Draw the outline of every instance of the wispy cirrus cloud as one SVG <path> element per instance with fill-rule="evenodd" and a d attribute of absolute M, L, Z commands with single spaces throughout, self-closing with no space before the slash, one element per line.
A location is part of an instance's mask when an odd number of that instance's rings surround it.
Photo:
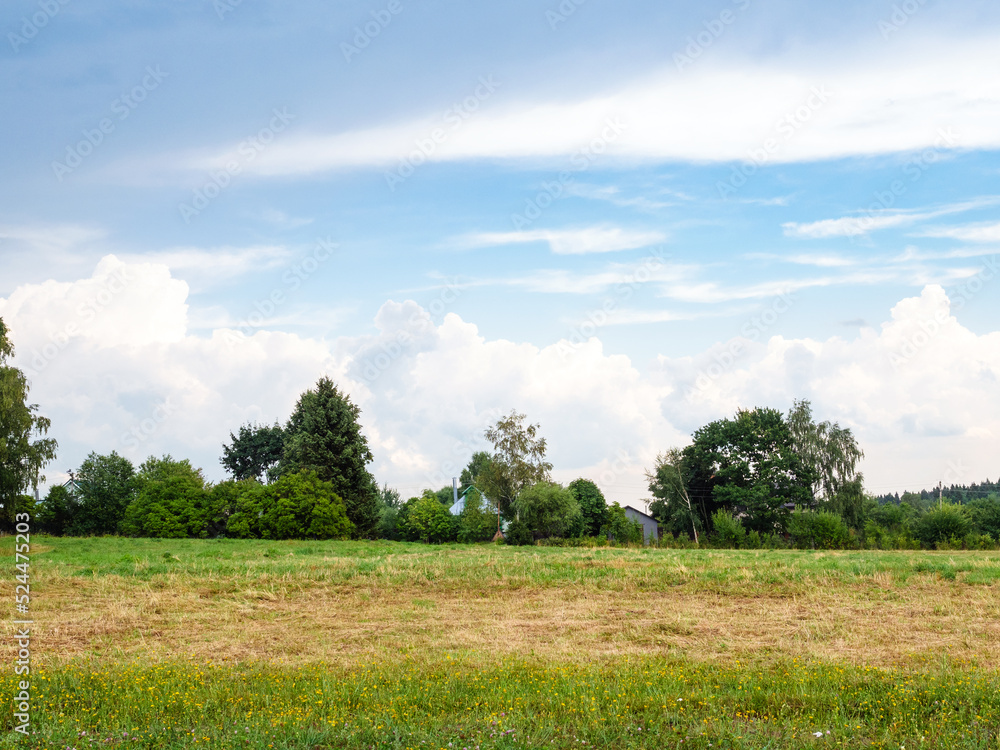
<path fill-rule="evenodd" d="M 104 239 L 108 233 L 101 228 L 72 224 L 38 224 L 4 225 L 0 224 L 0 245 L 13 245 L 43 252 L 60 252 L 70 250 L 78 246 Z"/>
<path fill-rule="evenodd" d="M 968 242 L 1000 242 L 1000 222 L 981 222 L 964 225 L 945 227 L 932 227 L 916 233 L 917 236 L 925 237 L 953 239 Z"/>
<path fill-rule="evenodd" d="M 965 37 L 959 47 L 947 39 L 911 38 L 889 48 L 873 46 L 847 63 L 843 60 L 817 62 L 814 58 L 787 56 L 781 60 L 738 59 L 711 61 L 681 72 L 673 64 L 636 78 L 621 80 L 566 100 L 547 99 L 508 101 L 480 110 L 429 153 L 420 152 L 419 143 L 440 124 L 440 115 L 421 112 L 406 118 L 347 130 L 291 134 L 270 145 L 246 170 L 262 175 L 312 174 L 335 170 L 392 166 L 416 153 L 428 161 L 447 162 L 487 159 L 529 159 L 570 158 L 610 127 L 616 135 L 605 140 L 607 158 L 653 162 L 713 162 L 744 161 L 776 132 L 776 123 L 795 122 L 796 112 L 813 92 L 822 89 L 825 103 L 810 121 L 769 158 L 772 163 L 790 163 L 918 150 L 933 145 L 939 129 L 953 127 L 962 132 L 961 148 L 997 148 L 1000 144 L 1000 79 L 969 75 L 969 71 L 995 69 L 1000 63 L 1000 51 L 992 35 L 984 32 L 980 37 Z M 188 154 L 173 154 L 160 160 L 164 170 L 218 168 L 235 148 L 230 144 L 213 146 Z"/>
<path fill-rule="evenodd" d="M 960 213 L 1000 204 L 1000 196 L 988 196 L 967 201 L 930 209 L 913 209 L 903 210 L 881 209 L 850 216 L 804 223 L 794 222 L 787 222 L 782 225 L 785 235 L 793 238 L 820 239 L 836 237 L 856 237 L 884 229 L 910 226 L 942 216 Z"/>
<path fill-rule="evenodd" d="M 282 266 L 292 257 L 291 251 L 283 246 L 268 245 L 264 246 L 238 247 L 225 246 L 210 248 L 180 247 L 141 254 L 122 254 L 121 257 L 131 263 L 146 262 L 165 265 L 175 272 L 191 272 L 220 279 L 227 279 L 253 272 L 269 270 Z"/>
<path fill-rule="evenodd" d="M 554 230 L 543 229 L 502 232 L 484 232 L 467 235 L 457 239 L 458 243 L 469 248 L 491 247 L 541 242 L 548 243 L 550 249 L 553 253 L 561 255 L 571 255 L 614 252 L 645 247 L 664 242 L 668 235 L 659 231 L 638 231 L 603 225 L 583 228 Z"/>

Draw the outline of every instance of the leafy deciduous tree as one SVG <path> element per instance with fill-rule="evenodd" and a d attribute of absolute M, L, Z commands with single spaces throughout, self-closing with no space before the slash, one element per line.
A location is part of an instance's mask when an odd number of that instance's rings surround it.
<path fill-rule="evenodd" d="M 650 513 L 671 535 L 691 534 L 697 544 L 699 540 L 699 530 L 702 524 L 688 491 L 689 470 L 685 463 L 685 457 L 682 449 L 672 448 L 657 456 L 654 472 L 646 472 L 649 488 L 655 499 L 650 505 Z"/>
<path fill-rule="evenodd" d="M 792 436 L 780 413 L 775 409 L 757 408 L 752 410 L 740 410 L 734 418 L 714 421 L 694 432 L 694 442 L 683 450 L 684 464 L 690 470 L 689 491 L 694 505 L 699 511 L 704 525 L 709 525 L 711 514 L 720 507 L 745 513 L 747 527 L 762 533 L 769 533 L 782 526 L 788 514 L 784 504 L 807 504 L 811 499 L 814 476 L 795 451 Z"/>
<path fill-rule="evenodd" d="M 814 496 L 830 510 L 842 516 L 849 525 L 856 528 L 862 525 L 864 494 L 862 485 L 863 477 L 857 470 L 857 464 L 864 456 L 850 428 L 841 428 L 838 423 L 823 422 L 817 423 L 813 421 L 810 402 L 806 400 L 796 400 L 787 417 L 787 423 L 792 436 L 794 449 L 813 476 L 812 492 Z"/>
<path fill-rule="evenodd" d="M 120 527 L 122 533 L 132 536 L 163 538 L 207 537 L 220 528 L 224 509 L 215 502 L 219 497 L 206 491 L 205 482 L 200 470 L 194 469 L 188 460 L 175 461 L 168 455 L 161 458 L 151 457 L 141 465 L 137 477 L 137 493 L 125 511 Z"/>
<path fill-rule="evenodd" d="M 241 426 L 237 436 L 230 432 L 231 445 L 223 445 L 223 457 L 219 460 L 236 481 L 252 478 L 262 482 L 272 478 L 273 471 L 281 460 L 284 444 L 284 431 L 277 423 L 271 426 L 249 424 Z"/>
<path fill-rule="evenodd" d="M 8 330 L 0 317 L 0 502 L 4 506 L 0 511 L 0 518 L 7 524 L 12 524 L 17 511 L 18 499 L 30 487 L 37 487 L 38 481 L 45 479 L 39 475 L 43 467 L 56 457 L 57 442 L 53 439 L 40 437 L 48 432 L 51 425 L 50 420 L 37 414 L 38 405 L 27 403 L 29 387 L 26 377 L 20 369 L 7 365 L 7 358 L 14 355 L 14 348 L 7 335 Z"/>
<path fill-rule="evenodd" d="M 457 522 L 448 509 L 443 505 L 432 491 L 426 490 L 422 497 L 413 501 L 410 505 L 406 519 L 406 526 L 407 538 L 413 541 L 421 541 L 427 543 L 438 543 L 454 541 L 457 533 Z"/>
<path fill-rule="evenodd" d="M 514 512 L 514 504 L 521 491 L 530 485 L 550 480 L 551 463 L 545 461 L 546 440 L 538 436 L 539 425 L 533 424 L 524 425 L 526 415 L 513 411 L 485 431 L 486 438 L 494 446 L 494 452 L 478 479 L 480 489 L 499 506 L 501 513 L 507 518 L 511 518 Z"/>
<path fill-rule="evenodd" d="M 126 458 L 113 451 L 107 455 L 99 455 L 93 452 L 84 461 L 76 474 L 75 483 L 78 489 L 74 491 L 79 504 L 69 532 L 76 535 L 100 535 L 117 533 L 127 507 L 134 497 L 139 485 L 133 464 Z"/>
<path fill-rule="evenodd" d="M 531 531 L 534 535 L 541 538 L 566 537 L 582 526 L 582 516 L 580 507 L 573 493 L 559 484 L 546 481 L 534 483 L 520 492 L 515 502 L 515 507 L 519 518 Z"/>
<path fill-rule="evenodd" d="M 598 536 L 607 518 L 607 504 L 606 499 L 597 485 L 591 480 L 579 478 L 569 484 L 568 489 L 574 496 L 579 506 L 581 513 L 581 535 L 586 536 Z"/>

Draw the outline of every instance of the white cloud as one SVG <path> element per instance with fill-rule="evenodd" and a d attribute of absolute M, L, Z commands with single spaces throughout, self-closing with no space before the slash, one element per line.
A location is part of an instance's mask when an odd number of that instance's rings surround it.
<path fill-rule="evenodd" d="M 473 248 L 500 246 L 540 242 L 548 242 L 551 252 L 562 255 L 614 252 L 645 247 L 665 241 L 667 235 L 658 231 L 638 231 L 609 226 L 595 226 L 575 229 L 549 230 L 544 229 L 502 232 L 485 232 L 467 235 L 457 240 L 460 244 Z"/>
<path fill-rule="evenodd" d="M 1000 79 L 978 74 L 1000 65 L 1000 50 L 991 34 L 977 38 L 950 39 L 912 36 L 858 50 L 851 59 L 827 57 L 818 62 L 805 56 L 785 55 L 781 60 L 737 59 L 703 60 L 683 72 L 670 67 L 572 101 L 548 102 L 492 100 L 428 152 L 417 145 L 440 125 L 438 115 L 418 116 L 406 121 L 345 132 L 288 134 L 272 144 L 245 168 L 262 175 L 305 174 L 359 166 L 389 168 L 405 160 L 414 163 L 492 158 L 581 158 L 581 150 L 599 141 L 601 152 L 613 158 L 691 162 L 748 161 L 763 152 L 768 163 L 794 162 L 912 151 L 941 144 L 941 132 L 955 133 L 949 148 L 975 149 L 1000 147 Z M 170 157 L 170 162 L 199 171 L 219 167 L 235 147 L 229 143 L 204 155 Z M 777 145 L 768 152 L 764 150 L 769 141 Z"/>
<path fill-rule="evenodd" d="M 278 267 L 287 262 L 291 255 L 290 251 L 282 246 L 257 246 L 242 248 L 227 246 L 209 248 L 179 247 L 138 255 L 125 254 L 121 257 L 130 262 L 147 262 L 165 265 L 173 271 L 192 272 L 213 279 L 226 279 L 252 272 L 262 271 Z"/>
<path fill-rule="evenodd" d="M 84 244 L 103 239 L 107 234 L 99 228 L 77 225 L 64 225 L 0 225 L 0 241 L 4 244 L 22 245 L 41 252 L 63 252 Z"/>
<path fill-rule="evenodd" d="M 896 210 L 882 209 L 870 210 L 861 215 L 822 220 L 808 223 L 789 222 L 782 225 L 786 236 L 801 238 L 820 239 L 834 237 L 858 237 L 878 230 L 912 225 L 941 216 L 969 211 L 997 204 L 1000 200 L 996 195 L 944 206 L 934 209 Z M 947 236 L 945 235 L 926 235 L 930 236 Z"/>
<path fill-rule="evenodd" d="M 1000 222 L 983 222 L 959 226 L 929 228 L 919 232 L 917 236 L 954 239 L 969 242 L 1000 242 Z"/>
<path fill-rule="evenodd" d="M 853 338 L 726 341 L 692 357 L 660 357 L 652 371 L 644 373 L 625 356 L 606 353 L 597 337 L 575 345 L 562 341 L 541 347 L 482 336 L 476 326 L 451 313 L 438 325 L 416 302 L 388 302 L 377 312 L 375 334 L 327 341 L 260 329 L 247 338 L 219 328 L 206 337 L 192 334 L 187 323 L 186 286 L 160 264 L 127 264 L 109 255 L 86 280 L 21 286 L 0 306 L 18 349 L 16 364 L 32 370 L 32 398 L 52 420 L 61 448 L 58 469 L 79 464 L 88 452 L 118 450 L 135 460 L 165 452 L 191 458 L 215 479 L 223 476 L 217 460 L 229 432 L 244 422 L 284 420 L 299 394 L 324 373 L 335 379 L 362 408 L 364 426 L 373 447 L 376 477 L 412 495 L 424 486 L 441 486 L 461 469 L 471 452 L 483 447 L 481 430 L 500 413 L 516 407 L 541 425 L 561 482 L 585 475 L 598 481 L 610 498 L 630 503 L 646 496 L 642 472 L 663 448 L 684 443 L 693 428 L 755 404 L 787 408 L 795 396 L 811 399 L 817 415 L 854 428 L 866 453 L 865 470 L 871 488 L 911 489 L 966 466 L 952 481 L 976 481 L 995 474 L 995 443 L 1000 434 L 1000 331 L 978 335 L 960 325 L 942 288 L 933 286 L 895 306 L 880 331 L 866 326 Z M 107 303 L 90 318 L 80 308 L 100 298 Z M 129 282 L 106 298 L 116 274 Z"/>

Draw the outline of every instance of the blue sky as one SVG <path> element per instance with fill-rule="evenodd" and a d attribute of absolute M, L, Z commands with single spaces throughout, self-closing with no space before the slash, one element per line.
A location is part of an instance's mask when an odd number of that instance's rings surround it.
<path fill-rule="evenodd" d="M 378 478 L 411 493 L 451 476 L 496 414 L 516 407 L 543 426 L 560 480 L 591 476 L 612 499 L 634 502 L 645 496 L 643 469 L 703 423 L 758 404 L 786 410 L 794 398 L 810 398 L 817 416 L 853 427 L 866 451 L 865 474 L 875 492 L 994 477 L 1000 423 L 997 268 L 1000 239 L 1000 85 L 995 76 L 1000 8 L 988 2 L 647 2 L 363 2 L 286 4 L 228 0 L 114 3 L 8 2 L 1 14 L 0 309 L 62 449 L 52 480 L 93 451 L 187 456 L 218 481 L 220 443 L 244 421 L 285 419 L 298 393 L 328 373 L 362 406 Z"/>

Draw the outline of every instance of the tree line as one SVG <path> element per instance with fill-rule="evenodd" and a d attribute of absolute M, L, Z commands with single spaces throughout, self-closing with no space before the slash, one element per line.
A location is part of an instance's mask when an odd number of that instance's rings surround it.
<path fill-rule="evenodd" d="M 23 493 L 41 479 L 40 469 L 55 457 L 56 442 L 44 436 L 51 425 L 27 399 L 28 385 L 22 373 L 5 362 L 14 353 L 0 319 L 0 489 L 4 505 L 0 519 L 9 526 L 16 512 L 31 511 L 37 530 L 70 535 L 119 534 L 144 537 L 329 538 L 377 538 L 433 543 L 502 541 L 513 544 L 642 544 L 644 530 L 616 503 L 609 505 L 597 484 L 581 477 L 565 486 L 552 480 L 546 440 L 524 414 L 512 411 L 484 431 L 492 450 L 474 453 L 460 475 L 461 512 L 452 514 L 453 488 L 427 489 L 405 501 L 387 485 L 380 487 L 367 467 L 374 459 L 359 422 L 360 408 L 325 376 L 300 396 L 285 424 L 243 424 L 222 447 L 221 463 L 231 478 L 212 485 L 188 460 L 151 456 L 138 467 L 121 455 L 91 453 L 64 486 L 53 486 L 39 504 Z M 862 547 L 993 547 L 1000 541 L 1000 500 L 992 483 L 950 488 L 934 503 L 923 492 L 877 498 L 865 493 L 858 465 L 863 453 L 849 428 L 814 420 L 809 401 L 796 401 L 787 415 L 770 408 L 739 410 L 733 418 L 717 420 L 694 431 L 690 445 L 661 452 L 647 476 L 652 500 L 648 509 L 661 528 L 660 544 L 676 546 L 857 548 Z"/>

